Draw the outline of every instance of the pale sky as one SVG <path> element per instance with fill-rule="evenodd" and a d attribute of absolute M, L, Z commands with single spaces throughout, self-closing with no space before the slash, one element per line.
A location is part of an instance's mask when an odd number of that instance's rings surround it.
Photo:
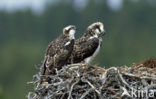
<path fill-rule="evenodd" d="M 110 8 L 114 10 L 118 10 L 122 7 L 123 1 L 124 0 L 107 0 L 107 3 Z"/>
<path fill-rule="evenodd" d="M 0 9 L 3 9 L 8 11 L 12 11 L 20 9 L 30 8 L 34 11 L 40 11 L 44 9 L 44 6 L 47 0 L 0 0 Z"/>
<path fill-rule="evenodd" d="M 5 10 L 9 11 L 20 10 L 27 8 L 31 8 L 32 10 L 36 12 L 40 12 L 44 9 L 45 5 L 46 2 L 49 1 L 58 1 L 56 0 L 0 0 L 0 10 Z M 110 7 L 110 8 L 115 9 L 115 10 L 120 8 L 122 4 L 122 1 L 124 0 L 107 0 L 107 2 Z M 85 6 L 86 1 L 85 3 L 84 1 L 86 0 L 75 0 L 75 3 L 79 5 L 76 6 Z"/>

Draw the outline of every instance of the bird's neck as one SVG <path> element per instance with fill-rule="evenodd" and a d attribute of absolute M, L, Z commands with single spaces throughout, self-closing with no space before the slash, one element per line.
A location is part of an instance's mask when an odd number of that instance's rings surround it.
<path fill-rule="evenodd" d="M 58 38 L 64 39 L 68 37 L 66 35 L 62 35 Z"/>

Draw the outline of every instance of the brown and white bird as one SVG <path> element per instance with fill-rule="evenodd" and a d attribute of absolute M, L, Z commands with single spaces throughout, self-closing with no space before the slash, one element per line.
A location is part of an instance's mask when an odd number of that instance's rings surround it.
<path fill-rule="evenodd" d="M 74 36 L 76 31 L 76 27 L 74 25 L 70 25 L 66 27 L 63 30 L 63 34 L 60 36 L 55 40 L 50 43 L 46 51 L 45 57 L 42 69 L 42 75 L 54 73 L 56 68 L 57 70 L 58 68 L 58 70 L 62 68 L 62 66 L 63 66 L 68 62 L 66 62 L 70 56 L 72 52 L 75 40 L 75 36 Z"/>
<path fill-rule="evenodd" d="M 94 57 L 96 56 L 100 49 L 102 41 L 102 35 L 106 34 L 105 33 L 104 27 L 103 23 L 99 22 L 97 22 L 92 24 L 87 28 L 87 29 L 83 36 L 75 41 L 74 48 L 70 57 L 68 60 L 68 64 L 77 63 L 83 62 L 87 64 L 89 64 Z"/>

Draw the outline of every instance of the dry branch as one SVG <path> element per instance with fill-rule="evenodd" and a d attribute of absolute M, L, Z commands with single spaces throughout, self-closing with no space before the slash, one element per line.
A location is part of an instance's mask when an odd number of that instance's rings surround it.
<path fill-rule="evenodd" d="M 148 62 L 142 62 L 140 67 L 139 63 L 130 67 L 122 67 L 116 68 L 118 67 L 113 67 L 106 69 L 96 66 L 91 66 L 83 64 L 73 64 L 66 66 L 59 70 L 56 70 L 56 74 L 43 76 L 39 73 L 34 76 L 34 81 L 32 82 L 34 85 L 34 92 L 29 92 L 28 97 L 28 99 L 137 99 L 140 95 L 138 90 L 147 90 L 145 91 L 154 90 L 155 92 L 154 96 L 156 99 L 156 71 L 155 73 L 156 68 L 155 63 L 150 63 L 155 61 L 153 60 L 148 63 L 147 65 Z M 43 77 L 45 80 L 46 76 L 50 78 L 50 82 L 43 82 Z M 150 96 L 143 96 L 142 99 L 146 99 L 150 98 Z M 133 96 L 132 91 L 136 92 L 136 96 Z M 148 65 L 151 64 L 152 66 Z"/>

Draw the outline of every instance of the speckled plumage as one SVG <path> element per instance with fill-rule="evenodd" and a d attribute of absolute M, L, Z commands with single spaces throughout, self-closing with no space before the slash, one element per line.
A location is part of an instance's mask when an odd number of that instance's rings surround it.
<path fill-rule="evenodd" d="M 102 26 L 102 29 L 103 27 L 103 24 L 101 22 L 97 22 L 92 24 L 91 24 L 87 29 L 83 36 L 75 41 L 74 48 L 70 57 L 68 60 L 68 64 L 75 63 L 83 62 L 88 63 L 90 63 L 90 60 L 94 58 L 98 52 L 100 48 L 99 47 L 101 46 L 102 40 L 101 36 L 104 34 L 104 28 L 101 32 L 101 28 L 100 26 Z M 97 33 L 96 32 L 98 28 L 99 34 Z M 87 58 L 90 58 L 88 61 Z"/>
<path fill-rule="evenodd" d="M 55 71 L 55 69 L 61 69 L 62 67 L 62 66 L 66 65 L 66 62 L 70 56 L 73 49 L 75 39 L 74 41 L 74 37 L 70 37 L 70 29 L 75 30 L 75 26 L 71 26 L 70 28 L 69 25 L 67 29 L 67 26 L 65 29 L 64 27 L 63 34 L 56 39 L 50 43 L 46 51 L 44 62 L 43 61 L 42 75 L 54 73 Z M 74 36 L 73 34 L 72 36 Z"/>

